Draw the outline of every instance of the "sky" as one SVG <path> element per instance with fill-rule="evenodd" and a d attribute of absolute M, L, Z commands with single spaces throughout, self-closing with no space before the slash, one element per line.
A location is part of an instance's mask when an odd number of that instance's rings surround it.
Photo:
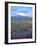
<path fill-rule="evenodd" d="M 11 16 L 16 16 L 21 13 L 30 14 L 28 15 L 32 16 L 32 7 L 28 7 L 16 6 L 11 6 Z"/>

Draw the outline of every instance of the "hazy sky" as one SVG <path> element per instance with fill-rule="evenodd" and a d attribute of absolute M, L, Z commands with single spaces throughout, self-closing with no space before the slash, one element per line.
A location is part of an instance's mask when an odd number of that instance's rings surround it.
<path fill-rule="evenodd" d="M 22 7 L 18 6 L 11 6 L 11 16 L 15 16 L 19 13 L 22 13 L 31 14 L 30 16 L 32 16 L 32 12 L 32 7 L 24 7 L 20 6 Z"/>

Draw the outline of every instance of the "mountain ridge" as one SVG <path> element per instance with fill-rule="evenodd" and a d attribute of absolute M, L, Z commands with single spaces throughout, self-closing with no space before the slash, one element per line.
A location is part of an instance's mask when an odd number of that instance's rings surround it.
<path fill-rule="evenodd" d="M 27 16 L 23 16 L 17 15 L 19 16 L 11 16 L 11 19 L 20 20 L 28 19 L 32 19 L 32 17 Z"/>

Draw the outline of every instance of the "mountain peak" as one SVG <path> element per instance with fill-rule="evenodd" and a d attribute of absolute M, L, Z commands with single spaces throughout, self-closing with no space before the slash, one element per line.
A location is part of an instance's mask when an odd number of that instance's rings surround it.
<path fill-rule="evenodd" d="M 24 16 L 31 17 L 31 15 L 27 13 L 18 13 L 17 16 Z"/>

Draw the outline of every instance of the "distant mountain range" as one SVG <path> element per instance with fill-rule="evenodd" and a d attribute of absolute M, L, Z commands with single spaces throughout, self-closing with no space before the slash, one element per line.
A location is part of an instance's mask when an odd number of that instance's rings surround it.
<path fill-rule="evenodd" d="M 28 16 L 23 16 L 17 15 L 19 16 L 11 16 L 11 20 L 24 20 L 27 19 L 25 20 L 30 19 L 32 20 L 32 17 Z"/>

